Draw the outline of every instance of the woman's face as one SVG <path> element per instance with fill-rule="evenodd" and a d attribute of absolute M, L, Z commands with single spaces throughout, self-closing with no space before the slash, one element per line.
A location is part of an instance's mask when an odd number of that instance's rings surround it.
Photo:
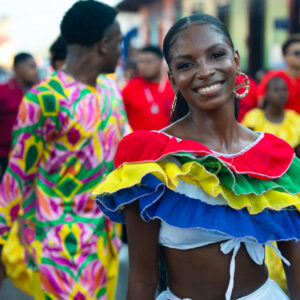
<path fill-rule="evenodd" d="M 175 41 L 170 50 L 170 66 L 169 77 L 175 91 L 180 91 L 191 109 L 195 107 L 202 110 L 212 110 L 220 108 L 226 102 L 231 101 L 233 106 L 233 93 L 235 85 L 236 76 L 240 69 L 239 55 L 231 49 L 228 43 L 227 39 L 211 25 L 203 25 L 195 24 L 178 33 Z"/>
<path fill-rule="evenodd" d="M 270 81 L 266 91 L 266 98 L 268 101 L 268 105 L 279 108 L 283 108 L 287 100 L 288 96 L 288 91 L 286 83 L 282 78 L 273 78 L 271 82 Z"/>

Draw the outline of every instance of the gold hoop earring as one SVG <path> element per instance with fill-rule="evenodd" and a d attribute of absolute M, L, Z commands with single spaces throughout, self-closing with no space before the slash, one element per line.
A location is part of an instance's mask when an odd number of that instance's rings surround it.
<path fill-rule="evenodd" d="M 175 111 L 177 103 L 178 97 L 177 96 L 178 92 L 176 92 L 173 100 L 171 111 L 171 117 Z"/>
<path fill-rule="evenodd" d="M 248 95 L 250 88 L 250 82 L 248 76 L 244 73 L 240 73 L 237 75 L 241 76 L 245 77 L 244 78 L 242 82 L 243 83 L 238 84 L 233 92 L 236 98 L 238 99 L 242 99 Z M 237 92 L 237 91 L 242 88 L 245 88 L 245 91 L 241 94 Z"/>

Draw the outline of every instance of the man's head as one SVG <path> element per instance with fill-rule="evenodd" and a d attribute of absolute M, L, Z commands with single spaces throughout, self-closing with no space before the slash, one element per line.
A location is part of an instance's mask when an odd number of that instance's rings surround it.
<path fill-rule="evenodd" d="M 140 76 L 149 81 L 154 81 L 160 78 L 161 69 L 163 56 L 161 49 L 155 46 L 148 46 L 143 48 L 142 48 L 138 56 L 137 65 L 138 72 Z"/>
<path fill-rule="evenodd" d="M 287 66 L 293 69 L 300 69 L 300 36 L 298 35 L 294 35 L 287 39 L 285 43 L 282 46 L 282 52 L 284 57 L 285 63 L 286 61 Z"/>
<path fill-rule="evenodd" d="M 60 68 L 64 63 L 66 59 L 67 51 L 67 47 L 65 42 L 61 36 L 59 36 L 54 42 L 51 46 L 49 50 L 50 50 L 50 58 L 52 67 L 56 70 Z"/>
<path fill-rule="evenodd" d="M 32 55 L 31 55 L 27 53 L 18 53 L 14 58 L 13 66 L 15 74 L 15 76 L 19 83 L 25 87 L 31 86 L 38 82 L 38 69 L 35 61 Z"/>
<path fill-rule="evenodd" d="M 79 46 L 84 47 L 96 54 L 97 59 L 101 60 L 101 72 L 108 73 L 114 72 L 116 66 L 121 53 L 121 44 L 122 38 L 119 25 L 116 19 L 117 11 L 113 8 L 103 3 L 92 0 L 86 1 L 78 1 L 67 11 L 61 23 L 61 34 L 68 47 L 71 46 Z"/>

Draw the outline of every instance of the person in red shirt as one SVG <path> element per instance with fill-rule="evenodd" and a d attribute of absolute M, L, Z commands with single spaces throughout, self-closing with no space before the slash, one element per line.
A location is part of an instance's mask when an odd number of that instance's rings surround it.
<path fill-rule="evenodd" d="M 14 62 L 13 67 L 15 76 L 6 83 L 0 85 L 0 159 L 0 181 L 7 165 L 8 157 L 12 140 L 12 131 L 16 118 L 19 106 L 25 92 L 33 86 L 38 80 L 38 70 L 34 58 L 29 53 L 19 53 L 14 58 Z"/>
<path fill-rule="evenodd" d="M 286 64 L 286 70 L 273 70 L 266 73 L 262 79 L 258 89 L 259 100 L 259 104 L 261 104 L 265 95 L 267 85 L 270 79 L 274 77 L 280 77 L 284 79 L 286 83 L 288 88 L 289 94 L 286 105 L 285 104 L 285 109 L 291 109 L 295 111 L 300 115 L 300 36 L 292 36 L 283 44 L 282 49 L 283 56 Z"/>
<path fill-rule="evenodd" d="M 122 91 L 123 98 L 129 122 L 133 130 L 158 130 L 168 125 L 170 119 L 170 115 L 174 94 L 171 85 L 167 79 L 162 76 L 162 66 L 163 56 L 160 48 L 153 46 L 148 46 L 140 50 L 137 62 L 137 67 L 139 76 L 129 81 Z"/>

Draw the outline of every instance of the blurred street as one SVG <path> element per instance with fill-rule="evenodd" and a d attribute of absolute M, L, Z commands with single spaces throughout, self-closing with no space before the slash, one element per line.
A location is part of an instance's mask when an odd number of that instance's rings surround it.
<path fill-rule="evenodd" d="M 0 299 L 3 300 L 33 300 L 33 298 L 24 293 L 13 285 L 10 280 L 6 279 L 7 280 L 4 280 L 0 289 Z"/>

